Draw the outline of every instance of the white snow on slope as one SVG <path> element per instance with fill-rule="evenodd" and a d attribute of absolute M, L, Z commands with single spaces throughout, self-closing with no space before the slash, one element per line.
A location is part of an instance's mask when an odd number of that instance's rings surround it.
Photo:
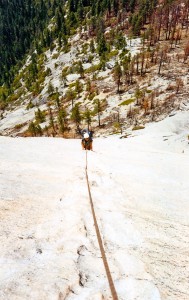
<path fill-rule="evenodd" d="M 96 139 L 94 143 L 94 152 L 88 153 L 89 177 L 95 208 L 111 271 L 120 300 L 189 300 L 189 258 L 188 254 L 189 244 L 189 182 L 189 148 L 187 137 L 189 130 L 188 112 L 182 112 L 159 123 L 149 124 L 145 130 L 135 133 L 134 137 L 123 139 L 116 137 Z M 48 138 L 14 138 L 0 137 L 0 300 L 10 299 L 19 300 L 23 299 L 46 300 L 62 299 L 71 300 L 84 300 L 111 299 L 110 293 L 96 238 L 88 197 L 85 175 L 85 151 L 80 150 L 80 141 Z"/>

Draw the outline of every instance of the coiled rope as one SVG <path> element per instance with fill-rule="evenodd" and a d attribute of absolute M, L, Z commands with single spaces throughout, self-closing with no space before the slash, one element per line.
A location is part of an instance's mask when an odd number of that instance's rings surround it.
<path fill-rule="evenodd" d="M 103 244 L 99 228 L 97 221 L 95 212 L 92 198 L 90 188 L 88 176 L 88 166 L 87 153 L 88 151 L 86 149 L 86 168 L 85 166 L 87 184 L 89 196 L 91 209 L 93 217 L 96 234 L 100 250 L 102 258 L 106 273 L 113 300 L 118 300 L 117 292 L 116 291 L 111 274 L 108 263 L 103 245 Z"/>

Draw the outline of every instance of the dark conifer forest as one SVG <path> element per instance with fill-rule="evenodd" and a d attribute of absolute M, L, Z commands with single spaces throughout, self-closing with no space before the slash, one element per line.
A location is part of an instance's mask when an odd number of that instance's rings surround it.
<path fill-rule="evenodd" d="M 162 73 L 163 67 L 169 65 L 173 67 L 170 62 L 175 60 L 185 66 L 189 56 L 189 43 L 187 39 L 189 24 L 189 0 L 100 0 L 94 1 L 87 0 L 0 0 L 0 108 L 3 112 L 10 105 L 18 100 L 18 104 L 26 99 L 29 103 L 27 107 L 31 108 L 34 104 L 33 99 L 39 99 L 43 90 L 45 94 L 43 102 L 54 101 L 58 109 L 60 127 L 64 132 L 63 120 L 65 120 L 64 113 L 60 111 L 61 103 L 71 103 L 72 109 L 74 108 L 74 101 L 79 98 L 83 90 L 87 93 L 86 97 L 91 100 L 99 93 L 95 80 L 96 72 L 104 71 L 112 58 L 116 61 L 111 73 L 116 87 L 115 94 L 126 92 L 129 86 L 134 86 L 135 90 L 134 96 L 137 107 L 141 102 L 141 108 L 146 110 L 144 115 L 148 115 L 148 107 L 154 108 L 154 104 L 149 106 L 143 99 L 141 89 L 136 84 L 151 72 L 156 72 L 160 77 Z M 72 49 L 77 52 L 75 59 L 70 66 L 62 66 L 60 87 L 65 87 L 64 91 L 53 87 L 51 82 L 52 72 L 51 68 L 46 67 L 47 55 L 48 51 L 52 55 L 51 59 L 56 58 L 61 54 L 67 53 L 71 56 Z M 127 48 L 129 41 L 139 38 L 141 44 L 139 52 L 132 56 Z M 66 81 L 68 74 L 78 73 L 81 77 L 66 90 L 67 85 Z M 183 84 L 177 73 L 174 77 L 176 84 L 176 92 L 178 93 Z M 87 70 L 83 70 L 83 63 L 86 59 L 93 65 Z M 79 35 L 80 48 L 72 42 L 75 35 Z M 49 107 L 48 114 L 52 120 L 52 109 Z M 127 117 L 133 118 L 133 114 L 129 111 Z M 183 51 L 174 54 L 174 49 Z M 93 64 L 95 59 L 99 60 L 97 64 Z M 155 95 L 149 100 L 153 103 Z M 51 126 L 55 132 L 54 126 L 52 121 Z M 57 61 L 55 67 L 59 66 Z M 108 85 L 105 90 L 109 89 Z"/>
<path fill-rule="evenodd" d="M 68 2 L 59 0 L 1 0 L 0 5 L 0 84 L 6 83 L 9 86 L 13 79 L 15 73 L 19 68 L 23 58 L 32 48 L 36 47 L 40 52 L 42 47 L 49 47 L 53 39 L 57 37 L 66 39 L 71 33 L 71 29 L 76 28 L 80 25 L 87 16 L 91 21 L 91 28 L 95 29 L 97 26 L 97 20 L 105 15 L 108 17 L 113 16 L 122 19 L 129 14 L 129 20 L 130 24 L 133 28 L 133 33 L 136 35 L 140 34 L 140 30 L 142 26 L 147 20 L 152 13 L 157 4 L 157 0 L 150 1 L 148 0 L 100 0 L 96 1 L 84 0 L 69 0 Z M 47 28 L 49 20 L 55 17 L 56 25 L 52 33 Z M 69 12 L 65 21 L 65 9 Z M 168 0 L 167 5 L 174 1 Z"/>
<path fill-rule="evenodd" d="M 5 84 L 9 85 L 13 79 L 15 72 L 19 67 L 19 63 L 23 58 L 26 53 L 30 50 L 34 42 L 40 38 L 41 34 L 45 28 L 50 18 L 54 16 L 57 4 L 56 5 L 56 1 L 46 1 L 42 0 L 38 1 L 28 0 L 2 0 L 0 3 L 0 71 L 0 84 L 7 83 Z"/>

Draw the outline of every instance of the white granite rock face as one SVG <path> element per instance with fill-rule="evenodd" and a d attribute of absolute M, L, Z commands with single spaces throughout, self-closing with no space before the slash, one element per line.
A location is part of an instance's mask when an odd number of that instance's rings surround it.
<path fill-rule="evenodd" d="M 120 300 L 189 300 L 189 258 L 188 254 L 189 244 L 189 182 L 189 162 L 188 158 L 189 150 L 187 135 L 189 130 L 188 111 L 177 114 L 161 122 L 148 125 L 146 129 L 134 134 L 125 140 L 117 137 L 94 139 L 94 152 L 88 153 L 88 170 L 92 196 L 109 264 L 118 294 Z M 110 293 L 95 234 L 88 196 L 85 175 L 85 152 L 80 149 L 80 141 L 48 138 L 16 138 L 0 137 L 0 300 L 14 299 L 51 300 L 57 299 L 82 300 L 111 299 Z"/>

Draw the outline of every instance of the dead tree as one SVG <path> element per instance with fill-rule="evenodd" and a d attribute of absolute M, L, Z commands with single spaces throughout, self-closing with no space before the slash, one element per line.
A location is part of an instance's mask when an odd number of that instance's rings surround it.
<path fill-rule="evenodd" d="M 183 80 L 180 78 L 176 78 L 176 94 L 178 94 L 181 87 L 182 88 L 184 85 Z"/>
<path fill-rule="evenodd" d="M 189 55 L 189 42 L 188 42 L 185 47 L 184 50 L 184 61 L 183 61 L 184 63 L 187 59 Z"/>

